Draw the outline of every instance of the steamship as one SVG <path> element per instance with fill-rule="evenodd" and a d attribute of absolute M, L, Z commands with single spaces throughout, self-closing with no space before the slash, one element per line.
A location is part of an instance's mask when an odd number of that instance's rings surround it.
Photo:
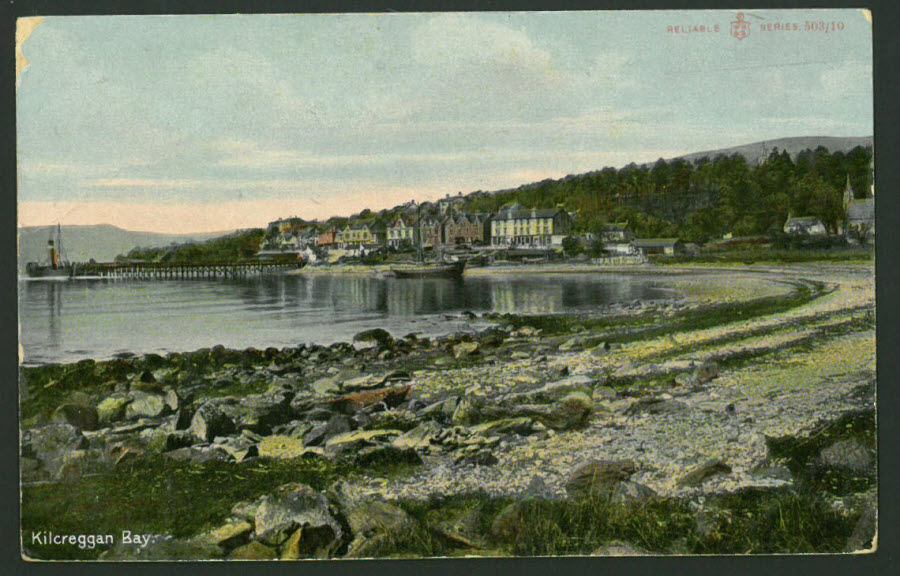
<path fill-rule="evenodd" d="M 30 278 L 72 278 L 75 274 L 75 265 L 65 260 L 62 244 L 61 228 L 59 224 L 57 226 L 55 241 L 51 234 L 47 247 L 48 256 L 46 262 L 30 262 L 26 264 L 26 272 Z"/>

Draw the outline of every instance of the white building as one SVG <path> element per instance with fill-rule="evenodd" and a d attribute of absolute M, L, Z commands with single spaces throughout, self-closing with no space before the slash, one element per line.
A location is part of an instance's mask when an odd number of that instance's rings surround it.
<path fill-rule="evenodd" d="M 561 209 L 523 209 L 518 203 L 498 213 L 491 218 L 491 245 L 497 247 L 547 247 L 561 245 L 562 239 L 570 234 L 571 219 L 568 213 Z"/>

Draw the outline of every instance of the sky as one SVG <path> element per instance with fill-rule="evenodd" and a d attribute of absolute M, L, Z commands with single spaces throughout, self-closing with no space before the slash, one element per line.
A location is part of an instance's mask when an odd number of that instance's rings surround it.
<path fill-rule="evenodd" d="M 534 181 L 780 137 L 812 135 L 861 136 L 873 134 L 871 25 L 866 13 L 856 10 L 746 11 L 751 33 L 740 40 L 730 34 L 736 11 L 577 12 L 445 14 L 139 16 L 46 17 L 19 46 L 28 63 L 17 78 L 18 225 L 110 223 L 127 229 L 173 233 L 205 232 L 262 226 L 279 217 L 323 218 L 474 191 L 509 188 Z"/>

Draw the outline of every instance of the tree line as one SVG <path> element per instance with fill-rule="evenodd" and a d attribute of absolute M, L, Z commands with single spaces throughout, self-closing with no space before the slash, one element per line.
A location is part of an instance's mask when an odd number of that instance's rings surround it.
<path fill-rule="evenodd" d="M 172 245 L 167 247 L 145 248 L 134 248 L 127 255 L 116 257 L 117 261 L 126 260 L 156 262 L 178 264 L 209 262 L 233 262 L 251 259 L 256 255 L 265 233 L 263 229 L 250 229 L 202 242 L 196 242 Z"/>
<path fill-rule="evenodd" d="M 761 162 L 753 166 L 741 155 L 706 157 L 690 162 L 683 159 L 659 160 L 651 165 L 630 164 L 620 169 L 606 168 L 599 171 L 521 186 L 516 189 L 493 193 L 477 192 L 468 196 L 465 209 L 474 212 L 494 212 L 515 201 L 527 208 L 560 207 L 575 213 L 575 231 L 597 233 L 605 223 L 627 221 L 637 237 L 678 237 L 686 241 L 702 243 L 729 233 L 738 236 L 769 235 L 780 231 L 788 215 L 817 217 L 834 233 L 844 218 L 843 195 L 848 175 L 857 197 L 863 197 L 871 182 L 871 149 L 859 146 L 846 153 L 832 153 L 825 147 L 800 152 L 796 158 L 776 148 Z"/>

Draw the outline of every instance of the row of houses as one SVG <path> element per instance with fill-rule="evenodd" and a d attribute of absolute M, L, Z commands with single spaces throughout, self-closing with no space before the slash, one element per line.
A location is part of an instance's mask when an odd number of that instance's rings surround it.
<path fill-rule="evenodd" d="M 270 224 L 263 245 L 267 249 L 299 249 L 315 246 L 346 248 L 374 248 L 386 245 L 396 247 L 420 245 L 424 248 L 465 245 L 502 247 L 526 247 L 549 248 L 561 246 L 563 240 L 571 231 L 571 216 L 564 209 L 526 209 L 516 204 L 495 214 L 475 213 L 457 213 L 440 217 L 429 216 L 420 219 L 415 214 L 405 213 L 397 217 L 388 225 L 370 222 L 351 222 L 341 228 L 311 225 L 295 219 L 280 220 Z"/>

